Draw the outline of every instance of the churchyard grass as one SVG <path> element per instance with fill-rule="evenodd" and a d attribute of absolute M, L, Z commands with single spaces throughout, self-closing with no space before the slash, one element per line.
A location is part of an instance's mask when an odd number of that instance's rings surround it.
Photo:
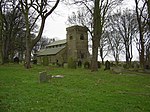
<path fill-rule="evenodd" d="M 75 69 L 61 68 L 57 68 L 49 66 L 48 67 L 38 66 L 34 66 L 30 70 L 24 69 L 23 65 L 18 65 L 11 64 L 7 65 L 0 66 L 0 112 L 150 112 L 150 75 L 146 74 L 138 73 L 139 74 L 134 73 L 112 74 L 111 72 L 102 70 L 93 73 L 89 70 L 81 68 Z M 55 75 L 64 75 L 64 78 L 55 78 L 46 83 L 39 83 L 39 72 L 46 70 L 48 74 Z"/>

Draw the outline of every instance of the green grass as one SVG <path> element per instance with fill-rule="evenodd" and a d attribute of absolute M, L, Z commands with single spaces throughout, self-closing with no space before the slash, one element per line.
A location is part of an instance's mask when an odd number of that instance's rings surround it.
<path fill-rule="evenodd" d="M 116 74 L 112 74 L 108 71 L 99 70 L 98 72 L 94 73 L 90 72 L 90 70 L 81 69 L 75 69 L 59 68 L 49 67 L 35 66 L 31 69 L 28 70 L 24 69 L 22 65 L 16 65 L 10 64 L 8 65 L 0 66 L 0 112 L 150 112 L 150 75 L 146 75 L 140 74 L 136 75 L 136 73 Z M 39 72 L 46 71 L 52 75 L 64 75 L 64 78 L 58 79 L 53 79 L 46 83 L 39 83 Z"/>

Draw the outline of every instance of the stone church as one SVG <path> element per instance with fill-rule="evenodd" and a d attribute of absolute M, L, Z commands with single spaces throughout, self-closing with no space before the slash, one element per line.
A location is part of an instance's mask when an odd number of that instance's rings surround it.
<path fill-rule="evenodd" d="M 88 35 L 87 28 L 86 28 L 82 26 L 74 25 L 76 26 L 73 26 L 66 28 L 67 33 L 66 35 L 66 39 L 62 40 L 55 41 L 48 45 L 47 45 L 45 49 L 41 49 L 37 54 L 37 56 L 38 62 L 42 62 L 43 58 L 47 57 L 46 58 L 48 59 L 49 63 L 61 63 L 59 64 L 65 63 L 67 62 L 69 58 L 73 58 L 75 61 L 79 61 L 79 60 L 83 62 L 84 61 L 88 59 L 90 55 L 88 49 Z"/>

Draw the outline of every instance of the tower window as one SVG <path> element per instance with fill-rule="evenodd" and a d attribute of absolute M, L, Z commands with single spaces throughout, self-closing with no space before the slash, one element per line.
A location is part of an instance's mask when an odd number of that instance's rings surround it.
<path fill-rule="evenodd" d="M 84 35 L 82 33 L 80 36 L 80 40 L 84 40 Z"/>
<path fill-rule="evenodd" d="M 72 40 L 73 38 L 73 36 L 70 36 L 69 39 Z"/>

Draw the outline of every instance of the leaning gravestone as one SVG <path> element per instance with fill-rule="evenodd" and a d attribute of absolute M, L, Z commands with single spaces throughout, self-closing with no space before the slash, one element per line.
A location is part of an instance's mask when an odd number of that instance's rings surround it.
<path fill-rule="evenodd" d="M 137 71 L 139 70 L 140 66 L 139 62 L 135 62 L 137 61 L 133 62 L 133 66 L 132 64 L 134 70 Z"/>
<path fill-rule="evenodd" d="M 103 70 L 110 70 L 110 62 L 107 60 L 105 63 L 105 69 Z"/>
<path fill-rule="evenodd" d="M 121 74 L 123 72 L 123 68 L 121 67 L 111 67 L 111 72 L 117 74 Z"/>

